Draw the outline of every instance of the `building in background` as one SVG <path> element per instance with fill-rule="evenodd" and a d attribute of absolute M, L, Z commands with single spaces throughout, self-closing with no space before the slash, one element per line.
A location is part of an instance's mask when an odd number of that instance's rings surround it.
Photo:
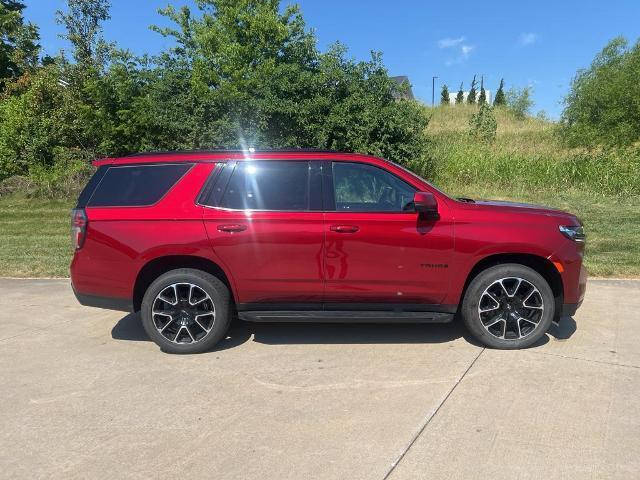
<path fill-rule="evenodd" d="M 456 97 L 458 92 L 457 90 L 455 91 L 449 91 L 449 101 L 450 105 L 455 105 L 456 101 Z M 489 90 L 485 90 L 486 96 L 486 100 L 488 104 L 492 104 L 493 100 L 492 96 L 492 92 Z M 466 105 L 469 92 L 467 91 L 463 91 L 464 104 Z M 476 104 L 478 98 L 480 94 L 480 90 L 476 90 Z"/>
<path fill-rule="evenodd" d="M 402 75 L 400 76 L 395 76 L 390 78 L 399 86 L 403 86 L 406 82 L 407 87 L 406 91 L 395 90 L 392 92 L 394 97 L 397 99 L 408 99 L 412 100 L 415 99 L 408 76 Z"/>

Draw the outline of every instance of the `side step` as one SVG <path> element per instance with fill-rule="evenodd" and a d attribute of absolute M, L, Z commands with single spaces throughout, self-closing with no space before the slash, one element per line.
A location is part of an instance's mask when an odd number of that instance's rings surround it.
<path fill-rule="evenodd" d="M 237 316 L 242 320 L 253 322 L 299 322 L 322 323 L 447 323 L 453 321 L 454 313 L 430 312 L 403 312 L 381 311 L 240 311 Z"/>

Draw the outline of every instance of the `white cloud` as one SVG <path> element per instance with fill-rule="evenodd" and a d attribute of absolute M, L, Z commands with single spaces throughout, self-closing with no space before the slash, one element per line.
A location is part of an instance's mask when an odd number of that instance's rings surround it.
<path fill-rule="evenodd" d="M 456 47 L 464 42 L 465 38 L 466 37 L 461 37 L 457 38 L 446 38 L 442 39 L 437 42 L 438 47 L 442 49 L 445 48 L 449 48 Z"/>
<path fill-rule="evenodd" d="M 522 33 L 519 37 L 518 41 L 521 46 L 527 46 L 532 45 L 536 43 L 539 37 L 539 35 L 538 34 L 529 32 L 530 33 Z"/>
<path fill-rule="evenodd" d="M 457 52 L 456 58 L 450 58 L 444 63 L 448 66 L 464 62 L 469 56 L 472 51 L 476 49 L 476 46 L 465 42 L 466 38 L 463 36 L 456 38 L 445 38 L 438 41 L 437 44 L 438 48 L 443 49 L 449 49 Z"/>
<path fill-rule="evenodd" d="M 461 47 L 461 52 L 463 57 L 466 58 L 467 58 L 472 51 L 476 48 L 476 46 L 463 44 Z"/>

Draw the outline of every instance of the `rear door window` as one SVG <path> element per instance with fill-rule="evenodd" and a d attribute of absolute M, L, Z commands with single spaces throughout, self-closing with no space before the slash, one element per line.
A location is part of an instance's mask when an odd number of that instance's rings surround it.
<path fill-rule="evenodd" d="M 238 163 L 230 179 L 220 203 L 220 207 L 241 210 L 301 211 L 310 210 L 309 180 L 310 164 L 305 161 L 247 161 Z"/>
<path fill-rule="evenodd" d="M 93 207 L 122 206 L 146 206 L 153 205 L 163 197 L 191 167 L 193 164 L 180 164 L 145 165 L 109 167 L 93 194 L 88 202 L 88 206 Z"/>

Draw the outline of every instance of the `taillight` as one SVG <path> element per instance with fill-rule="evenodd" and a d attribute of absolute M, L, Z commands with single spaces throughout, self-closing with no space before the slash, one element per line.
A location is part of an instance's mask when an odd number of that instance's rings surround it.
<path fill-rule="evenodd" d="M 82 248 L 85 238 L 86 234 L 86 230 L 88 222 L 84 209 L 73 209 L 72 212 L 71 231 L 72 239 L 72 247 L 76 250 Z"/>

